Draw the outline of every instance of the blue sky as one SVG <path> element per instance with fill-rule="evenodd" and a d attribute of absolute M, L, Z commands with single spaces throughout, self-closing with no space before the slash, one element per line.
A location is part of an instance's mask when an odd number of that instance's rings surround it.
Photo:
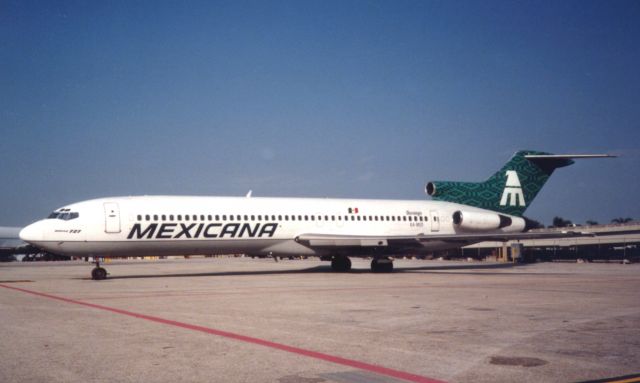
<path fill-rule="evenodd" d="M 0 7 L 0 161 L 0 225 L 24 225 L 69 202 L 103 196 L 148 194 L 243 195 L 251 188 L 256 196 L 292 196 L 426 199 L 422 189 L 428 180 L 479 181 L 491 175 L 519 148 L 561 153 L 607 152 L 622 155 L 616 160 L 585 160 L 556 172 L 526 214 L 549 225 L 556 214 L 580 223 L 590 218 L 604 223 L 618 216 L 640 218 L 640 70 L 640 3 L 632 1 L 493 2 L 370 1 L 168 2 L 4 1 Z"/>

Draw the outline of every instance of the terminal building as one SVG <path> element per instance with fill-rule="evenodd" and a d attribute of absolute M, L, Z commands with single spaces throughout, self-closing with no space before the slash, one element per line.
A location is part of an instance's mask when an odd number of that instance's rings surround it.
<path fill-rule="evenodd" d="M 640 221 L 621 224 L 598 225 L 557 228 L 533 229 L 534 232 L 572 231 L 594 233 L 596 236 L 585 236 L 556 239 L 542 239 L 501 242 L 484 242 L 464 247 L 459 252 L 459 256 L 481 259 L 492 259 L 504 261 L 536 262 L 543 261 L 576 261 L 581 260 L 589 262 L 640 262 Z"/>

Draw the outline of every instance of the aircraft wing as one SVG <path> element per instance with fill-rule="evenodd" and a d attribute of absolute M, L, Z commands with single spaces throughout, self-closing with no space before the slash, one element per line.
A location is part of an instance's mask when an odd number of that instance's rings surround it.
<path fill-rule="evenodd" d="M 512 240 L 550 239 L 581 237 L 589 236 L 590 237 L 596 236 L 596 234 L 591 232 L 571 231 L 560 231 L 556 232 L 534 232 L 512 233 L 486 233 L 464 234 L 442 235 L 433 235 L 421 236 L 419 239 L 420 242 L 439 241 L 449 242 L 453 243 L 457 242 L 466 243 L 472 243 L 488 241 L 493 241 L 504 242 Z"/>
<path fill-rule="evenodd" d="M 296 241 L 306 246 L 314 248 L 367 247 L 387 247 L 420 248 L 423 243 L 432 242 L 442 242 L 461 245 L 460 246 L 474 243 L 488 241 L 494 241 L 505 242 L 511 240 L 568 238 L 573 237 L 596 236 L 596 233 L 575 231 L 560 231 L 558 232 L 535 232 L 513 233 L 484 233 L 462 234 L 421 234 L 414 236 L 365 236 L 343 235 L 311 234 L 304 234 L 296 237 Z"/>
<path fill-rule="evenodd" d="M 366 236 L 344 235 L 310 234 L 304 234 L 295 238 L 295 241 L 310 247 L 377 247 L 395 245 L 406 245 L 417 247 L 421 246 L 416 236 Z"/>

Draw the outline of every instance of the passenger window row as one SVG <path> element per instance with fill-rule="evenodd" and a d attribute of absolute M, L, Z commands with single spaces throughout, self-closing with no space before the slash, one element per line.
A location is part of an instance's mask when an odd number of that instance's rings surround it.
<path fill-rule="evenodd" d="M 247 215 L 228 215 L 224 214 L 208 215 L 184 215 L 180 214 L 176 215 L 156 214 L 151 215 L 149 214 L 144 215 L 138 214 L 137 221 L 194 221 L 284 221 L 329 221 L 333 222 L 338 221 L 402 221 L 424 222 L 428 221 L 428 217 L 424 216 L 401 216 L 343 215 Z"/>

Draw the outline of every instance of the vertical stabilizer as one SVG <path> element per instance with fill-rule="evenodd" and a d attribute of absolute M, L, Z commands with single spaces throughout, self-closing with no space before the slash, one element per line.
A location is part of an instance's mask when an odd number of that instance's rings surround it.
<path fill-rule="evenodd" d="M 433 199 L 469 205 L 506 214 L 521 216 L 537 195 L 555 169 L 573 164 L 573 158 L 600 158 L 613 156 L 600 154 L 590 155 L 555 155 L 542 152 L 524 150 L 518 152 L 497 172 L 484 182 L 461 182 L 439 181 L 429 182 L 426 187 L 427 192 Z"/>

